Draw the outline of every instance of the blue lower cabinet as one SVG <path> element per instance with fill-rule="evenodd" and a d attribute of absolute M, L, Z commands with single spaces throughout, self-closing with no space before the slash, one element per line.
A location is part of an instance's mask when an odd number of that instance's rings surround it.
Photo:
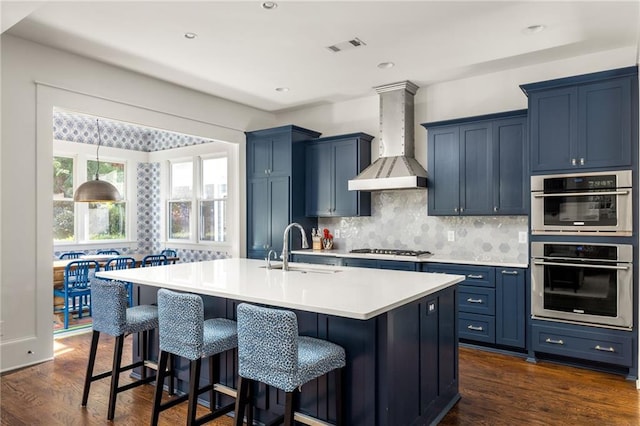
<path fill-rule="evenodd" d="M 528 312 L 526 308 L 527 288 L 527 269 L 447 264 L 436 264 L 426 263 L 421 266 L 423 271 L 427 272 L 456 274 L 465 276 L 465 280 L 459 284 L 459 295 L 458 306 L 460 319 L 459 324 L 459 337 L 467 341 L 479 342 L 518 350 L 525 350 L 527 345 L 527 322 Z"/>
<path fill-rule="evenodd" d="M 585 326 L 537 321 L 532 324 L 532 351 L 558 355 L 628 367 L 633 367 L 633 354 L 634 340 L 631 332 L 616 330 L 603 329 Z"/>
<path fill-rule="evenodd" d="M 381 269 L 396 270 L 417 271 L 419 263 L 407 261 L 392 261 L 372 259 L 350 258 L 342 258 L 342 266 L 357 267 Z"/>
<path fill-rule="evenodd" d="M 316 255 L 310 255 L 292 254 L 292 262 L 306 263 L 310 264 L 333 265 L 340 265 L 340 259 L 335 257 L 330 256 Z"/>

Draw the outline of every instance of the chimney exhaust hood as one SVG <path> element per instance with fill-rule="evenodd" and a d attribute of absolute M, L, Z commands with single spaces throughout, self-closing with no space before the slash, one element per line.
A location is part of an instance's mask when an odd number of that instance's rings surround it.
<path fill-rule="evenodd" d="M 374 88 L 379 95 L 380 101 L 380 126 L 379 147 L 380 157 L 353 179 L 348 182 L 348 190 L 372 191 L 406 189 L 427 188 L 427 173 L 414 157 L 414 96 L 419 87 L 410 81 L 405 81 L 376 87 Z"/>

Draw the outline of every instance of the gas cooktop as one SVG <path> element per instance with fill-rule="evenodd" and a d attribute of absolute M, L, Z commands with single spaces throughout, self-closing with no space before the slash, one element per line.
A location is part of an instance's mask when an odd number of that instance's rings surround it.
<path fill-rule="evenodd" d="M 350 253 L 365 254 L 380 254 L 400 256 L 417 257 L 423 256 L 432 255 L 432 253 L 428 251 L 418 251 L 402 249 L 386 249 L 366 248 L 361 249 L 356 249 L 350 250 Z"/>

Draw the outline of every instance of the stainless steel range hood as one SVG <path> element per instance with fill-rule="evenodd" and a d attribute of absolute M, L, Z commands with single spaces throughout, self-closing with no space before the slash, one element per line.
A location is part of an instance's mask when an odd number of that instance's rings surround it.
<path fill-rule="evenodd" d="M 348 190 L 371 191 L 405 189 L 426 188 L 427 182 L 427 173 L 414 157 L 414 96 L 418 89 L 416 85 L 409 81 L 374 87 L 380 98 L 380 126 L 379 147 L 380 157 L 357 176 L 348 182 Z"/>

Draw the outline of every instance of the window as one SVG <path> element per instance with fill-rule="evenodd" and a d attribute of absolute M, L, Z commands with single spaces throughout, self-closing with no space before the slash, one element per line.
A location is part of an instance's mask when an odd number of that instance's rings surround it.
<path fill-rule="evenodd" d="M 191 240 L 191 222 L 193 198 L 193 161 L 182 161 L 180 162 L 172 162 L 170 170 L 171 182 L 170 191 L 168 227 L 168 238 L 175 240 Z"/>
<path fill-rule="evenodd" d="M 200 241 L 207 241 L 222 242 L 226 241 L 226 214 L 227 192 L 227 160 L 225 156 L 224 158 L 217 158 L 203 159 L 201 163 L 202 177 L 202 193 L 200 203 Z"/>
<path fill-rule="evenodd" d="M 75 235 L 75 215 L 73 198 L 74 178 L 74 159 L 69 157 L 60 157 L 56 156 L 53 160 L 53 212 L 54 216 L 53 225 L 53 235 L 54 241 L 74 241 Z"/>
<path fill-rule="evenodd" d="M 227 243 L 227 197 L 228 159 L 226 155 L 216 157 L 196 157 L 186 160 L 176 160 L 170 162 L 170 178 L 167 222 L 168 226 L 168 239 L 173 241 L 219 243 Z"/>
<path fill-rule="evenodd" d="M 82 156 L 66 156 L 60 155 L 53 158 L 53 212 L 54 216 L 53 225 L 54 243 L 67 243 L 92 242 L 110 240 L 123 240 L 127 239 L 126 224 L 126 201 L 115 203 L 73 203 L 73 190 L 86 180 L 95 178 L 98 164 L 96 160 L 87 160 Z M 125 162 L 101 161 L 98 175 L 100 179 L 112 183 L 125 198 Z M 75 170 L 81 170 L 86 173 L 74 173 Z"/>

